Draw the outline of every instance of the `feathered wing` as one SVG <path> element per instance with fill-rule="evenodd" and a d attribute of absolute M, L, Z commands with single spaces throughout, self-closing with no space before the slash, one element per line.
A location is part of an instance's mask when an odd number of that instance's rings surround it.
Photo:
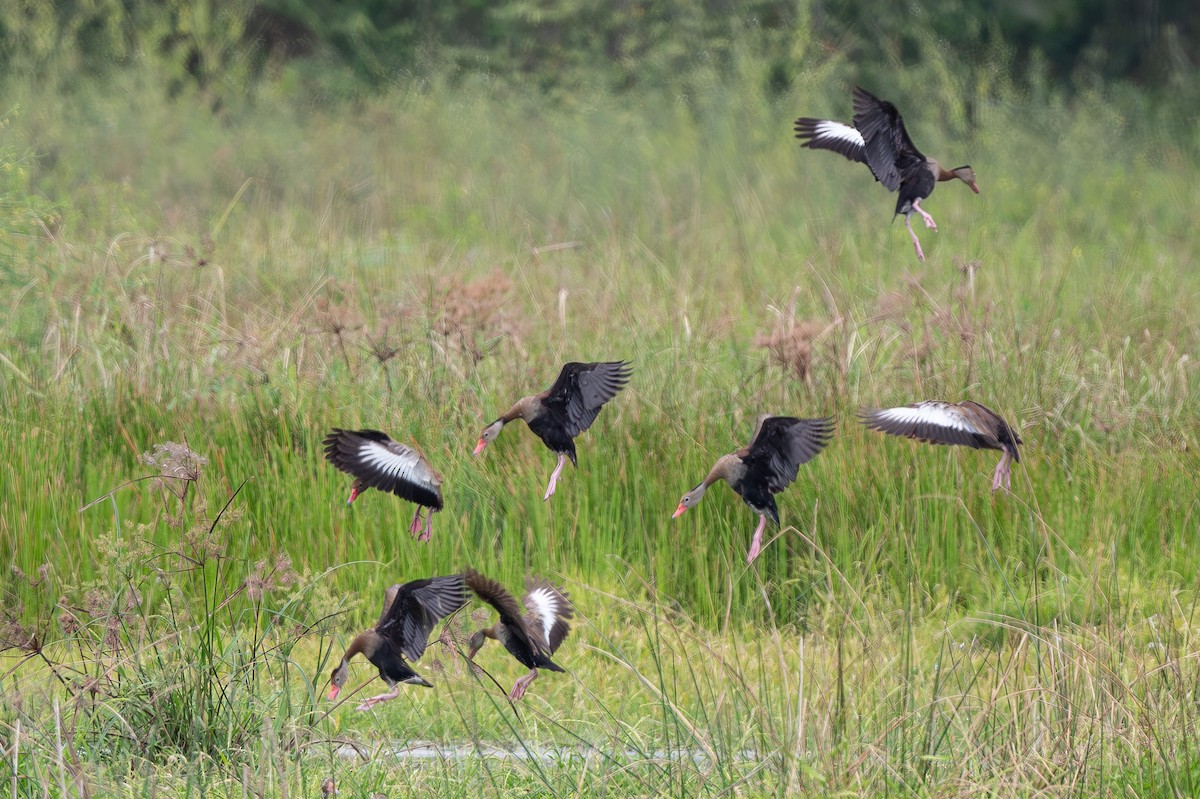
<path fill-rule="evenodd" d="M 865 409 L 859 412 L 861 419 L 869 428 L 889 434 L 934 444 L 967 446 L 973 448 L 1000 448 L 996 438 L 968 417 L 958 405 L 941 401 L 924 401 L 909 405 L 875 410 Z"/>
<path fill-rule="evenodd" d="M 522 601 L 526 609 L 526 621 L 531 632 L 541 639 L 539 643 L 547 654 L 553 654 L 559 647 L 570 631 L 568 620 L 573 618 L 574 612 L 567 593 L 543 578 L 535 578 L 526 580 L 526 592 L 523 597 Z"/>
<path fill-rule="evenodd" d="M 797 478 L 800 466 L 815 457 L 831 440 L 833 432 L 832 418 L 799 419 L 794 417 L 780 417 L 772 416 L 761 421 L 756 434 L 741 459 L 747 468 L 747 479 L 753 482 L 757 479 L 764 479 L 771 493 L 778 493 Z"/>
<path fill-rule="evenodd" d="M 394 601 L 402 586 L 401 584 L 393 584 L 386 589 L 381 613 L 376 625 L 376 630 L 383 624 Z"/>
<path fill-rule="evenodd" d="M 520 607 L 515 598 L 497 581 L 487 577 L 471 569 L 464 570 L 465 584 L 479 599 L 493 607 L 498 613 L 501 621 L 516 638 L 529 645 L 530 649 L 536 651 L 537 647 L 532 643 L 537 639 L 530 632 L 522 615 Z"/>
<path fill-rule="evenodd" d="M 796 137 L 803 140 L 803 147 L 833 151 L 855 162 L 866 163 L 865 143 L 861 132 L 853 127 L 837 121 L 802 117 L 795 120 L 794 128 Z"/>
<path fill-rule="evenodd" d="M 854 92 L 854 122 L 864 141 L 865 161 L 879 181 L 890 191 L 896 191 L 909 171 L 924 164 L 926 160 L 909 137 L 899 112 L 892 103 L 881 100 L 860 87 L 855 87 Z"/>
<path fill-rule="evenodd" d="M 567 434 L 572 438 L 591 426 L 603 405 L 614 397 L 627 383 L 631 374 L 631 367 L 626 361 L 583 363 L 574 362 L 565 364 L 554 384 L 548 389 L 542 403 L 561 415 Z"/>
<path fill-rule="evenodd" d="M 338 469 L 354 476 L 370 487 L 389 492 L 420 505 L 440 509 L 442 505 L 441 488 L 442 478 L 417 449 L 396 442 L 383 432 L 371 429 L 354 431 L 335 428 L 324 440 L 326 458 Z"/>
<path fill-rule="evenodd" d="M 463 574 L 456 574 L 413 581 L 400 586 L 377 628 L 378 632 L 391 640 L 410 661 L 416 661 L 422 656 L 426 648 L 429 636 L 438 621 L 461 608 L 467 601 Z"/>

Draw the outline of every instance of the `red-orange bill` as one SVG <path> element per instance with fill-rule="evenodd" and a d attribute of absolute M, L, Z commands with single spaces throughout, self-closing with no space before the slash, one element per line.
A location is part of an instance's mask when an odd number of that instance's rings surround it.
<path fill-rule="evenodd" d="M 672 518 L 676 518 L 683 514 L 688 508 L 684 504 L 680 503 L 677 508 L 673 514 Z"/>
<path fill-rule="evenodd" d="M 474 455 L 479 455 L 483 451 L 487 444 L 487 442 L 482 438 L 480 438 L 473 452 Z"/>

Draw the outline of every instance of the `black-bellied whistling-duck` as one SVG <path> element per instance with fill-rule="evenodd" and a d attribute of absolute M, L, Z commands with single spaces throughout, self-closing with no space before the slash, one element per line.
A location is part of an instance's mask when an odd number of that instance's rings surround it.
<path fill-rule="evenodd" d="M 455 574 L 392 585 L 386 590 L 382 612 L 376 626 L 355 637 L 331 675 L 330 700 L 335 700 L 349 677 L 349 661 L 360 652 L 378 669 L 380 678 L 390 686 L 390 692 L 364 700 L 356 709 L 365 711 L 376 704 L 398 697 L 400 683 L 433 687 L 405 662 L 416 661 L 425 653 L 429 636 L 437 621 L 460 609 L 467 601 L 463 575 Z"/>
<path fill-rule="evenodd" d="M 780 523 L 777 505 L 772 495 L 780 492 L 797 479 L 799 466 L 812 459 L 828 444 L 833 432 L 832 418 L 805 419 L 764 415 L 759 418 L 750 442 L 745 448 L 719 458 L 702 482 L 683 496 L 672 518 L 678 517 L 701 500 L 708 487 L 718 480 L 724 479 L 750 508 L 760 515 L 760 521 L 753 535 L 746 562 L 753 562 L 761 552 L 762 536 L 768 518 L 776 524 Z"/>
<path fill-rule="evenodd" d="M 443 508 L 442 477 L 430 464 L 422 452 L 414 447 L 398 443 L 381 431 L 368 429 L 355 431 L 336 428 L 324 440 L 326 458 L 338 469 L 355 477 L 347 503 L 352 503 L 366 488 L 374 488 L 392 493 L 415 504 L 417 508 L 409 528 L 410 533 L 418 534 L 418 540 L 425 541 L 431 537 L 432 514 Z M 429 508 L 422 533 L 421 516 L 422 508 Z"/>
<path fill-rule="evenodd" d="M 499 613 L 499 620 L 490 627 L 479 630 L 470 637 L 468 657 L 472 660 L 488 638 L 498 640 L 516 660 L 531 670 L 517 680 L 508 696 L 515 701 L 521 699 L 530 683 L 537 678 L 539 668 L 560 672 L 566 671 L 550 659 L 570 631 L 568 621 L 574 615 L 567 593 L 542 578 L 526 579 L 526 591 L 522 599 L 525 610 L 523 615 L 515 599 L 500 583 L 469 569 L 464 572 L 465 583 L 480 599 L 494 607 Z"/>
<path fill-rule="evenodd" d="M 474 451 L 477 456 L 497 437 L 505 424 L 519 418 L 558 456 L 558 463 L 551 476 L 543 500 L 548 500 L 555 492 L 558 479 L 568 457 L 577 466 L 576 450 L 573 439 L 591 426 L 604 404 L 613 398 L 628 382 L 632 370 L 626 361 L 583 363 L 573 362 L 565 364 L 553 385 L 543 392 L 520 399 L 507 411 L 483 430 Z"/>
<path fill-rule="evenodd" d="M 932 444 L 961 445 L 976 448 L 1000 450 L 1003 454 L 994 472 L 992 490 L 997 490 L 1003 484 L 1007 491 L 1011 485 L 1011 462 L 1020 462 L 1018 445 L 1023 443 L 1018 433 L 1001 417 L 989 408 L 970 400 L 957 404 L 942 401 L 931 400 L 904 406 L 876 410 L 862 409 L 859 416 L 869 428 L 893 435 L 911 438 Z"/>
<path fill-rule="evenodd" d="M 851 160 L 866 163 L 874 175 L 889 191 L 900 190 L 895 213 L 904 215 L 918 258 L 923 261 L 924 254 L 910 221 L 911 213 L 919 213 L 927 227 L 937 231 L 935 220 L 919 204 L 933 192 L 937 182 L 958 178 L 967 184 L 975 193 L 979 193 L 974 170 L 968 165 L 946 170 L 935 160 L 922 154 L 913 143 L 895 106 L 872 95 L 858 86 L 853 93 L 854 127 L 836 121 L 802 117 L 795 121 L 796 137 L 804 140 L 804 147 L 832 150 Z"/>

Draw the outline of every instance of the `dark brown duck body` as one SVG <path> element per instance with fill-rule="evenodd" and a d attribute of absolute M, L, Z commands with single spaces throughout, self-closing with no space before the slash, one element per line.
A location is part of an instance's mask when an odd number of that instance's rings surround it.
<path fill-rule="evenodd" d="M 699 502 L 709 487 L 718 480 L 725 480 L 750 508 L 760 515 L 760 522 L 753 535 L 747 562 L 755 560 L 761 552 L 762 535 L 768 519 L 779 525 L 778 509 L 774 497 L 798 478 L 799 466 L 814 458 L 830 441 L 833 431 L 832 418 L 804 419 L 764 415 L 759 418 L 749 444 L 745 448 L 721 457 L 701 483 L 683 496 L 673 516 L 678 517 Z"/>
<path fill-rule="evenodd" d="M 890 191 L 899 191 L 895 213 L 903 216 L 919 259 L 925 260 L 919 240 L 911 226 L 910 215 L 915 212 L 920 215 L 928 228 L 937 231 L 936 221 L 919 204 L 931 195 L 938 182 L 955 179 L 963 180 L 975 193 L 980 193 L 974 170 L 968 165 L 945 170 L 935 159 L 925 156 L 913 143 L 895 106 L 874 96 L 860 87 L 855 87 L 853 95 L 854 113 L 853 127 L 831 120 L 802 117 L 795 121 L 796 136 L 804 141 L 803 147 L 834 151 L 853 161 L 866 164 L 876 179 Z"/>
<path fill-rule="evenodd" d="M 390 692 L 366 699 L 357 709 L 363 710 L 398 696 L 400 684 L 405 683 L 433 687 L 409 666 L 408 661 L 416 661 L 424 654 L 430 633 L 438 621 L 461 608 L 467 601 L 463 575 L 458 574 L 418 580 L 403 584 L 396 584 L 386 589 L 382 613 L 375 627 L 356 636 L 331 675 L 330 699 L 335 700 L 349 677 L 349 663 L 355 655 L 361 654 L 378 669 L 380 678 L 391 687 Z"/>
<path fill-rule="evenodd" d="M 625 387 L 631 374 L 630 365 L 625 361 L 584 363 L 574 362 L 565 364 L 553 385 L 545 391 L 520 399 L 496 420 L 483 429 L 473 454 L 478 455 L 498 436 L 504 425 L 517 419 L 523 420 L 551 451 L 558 455 L 558 463 L 550 479 L 543 499 L 548 500 L 555 492 L 558 479 L 567 459 L 577 466 L 577 458 L 574 439 L 592 425 L 603 406 Z"/>
<path fill-rule="evenodd" d="M 522 601 L 524 613 L 515 599 L 500 583 L 469 569 L 464 572 L 465 586 L 497 611 L 499 618 L 492 626 L 478 630 L 469 638 L 468 657 L 472 660 L 488 638 L 499 641 L 518 662 L 530 669 L 528 674 L 518 679 L 509 695 L 514 701 L 522 698 L 528 686 L 538 676 L 538 669 L 566 672 L 551 659 L 569 632 L 568 620 L 574 616 L 567 592 L 543 579 L 528 579 Z"/>

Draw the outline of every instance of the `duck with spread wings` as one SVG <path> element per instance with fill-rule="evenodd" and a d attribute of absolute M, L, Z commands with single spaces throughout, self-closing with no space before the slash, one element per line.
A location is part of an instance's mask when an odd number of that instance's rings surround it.
<path fill-rule="evenodd" d="M 1011 489 L 1011 463 L 1021 462 L 1018 446 L 1023 443 L 1019 433 L 998 414 L 984 405 L 971 401 L 956 403 L 934 400 L 928 400 L 904 406 L 880 409 L 862 409 L 859 417 L 871 429 L 892 435 L 909 438 L 928 443 L 946 445 L 961 445 L 979 449 L 990 449 L 1003 452 L 993 475 L 992 491 L 998 490 L 1002 485 L 1007 491 Z"/>
<path fill-rule="evenodd" d="M 368 487 L 388 492 L 416 504 L 416 511 L 408 530 L 422 541 L 428 541 L 432 533 L 432 515 L 443 508 L 442 477 L 418 448 L 394 441 L 385 433 L 374 429 L 350 430 L 335 428 L 323 441 L 326 458 L 338 469 L 354 477 L 347 505 L 352 504 Z M 429 509 L 422 532 L 421 517 L 424 507 Z"/>
<path fill-rule="evenodd" d="M 335 700 L 349 677 L 349 663 L 354 656 L 361 653 L 378 669 L 379 676 L 391 688 L 388 692 L 364 700 L 356 709 L 365 711 L 377 704 L 398 697 L 401 683 L 433 687 L 408 665 L 421 658 L 426 649 L 429 636 L 438 621 L 460 609 L 467 601 L 463 574 L 455 574 L 417 580 L 390 586 L 385 593 L 383 608 L 377 624 L 354 638 L 331 676 L 330 700 Z"/>
<path fill-rule="evenodd" d="M 542 578 L 526 579 L 526 593 L 522 596 L 523 612 L 512 595 L 498 582 L 469 569 L 464 572 L 465 583 L 480 599 L 489 604 L 498 612 L 500 618 L 491 626 L 477 631 L 470 637 L 468 658 L 472 660 L 488 638 L 498 640 L 518 662 L 531 670 L 517 680 L 508 696 L 515 701 L 523 697 L 528 687 L 537 677 L 539 668 L 560 672 L 566 671 L 550 659 L 569 633 L 569 623 L 574 611 L 566 592 Z"/>
<path fill-rule="evenodd" d="M 828 444 L 833 432 L 832 418 L 803 419 L 792 417 L 763 415 L 759 419 L 749 444 L 744 448 L 719 458 L 702 482 L 682 497 L 672 517 L 677 518 L 700 502 L 708 488 L 719 480 L 724 480 L 761 519 L 753 535 L 746 562 L 753 562 L 761 553 L 763 532 L 768 519 L 779 525 L 778 509 L 773 495 L 779 493 L 797 479 L 799 466 L 814 458 Z"/>
<path fill-rule="evenodd" d="M 801 117 L 795 121 L 796 137 L 804 140 L 803 147 L 829 150 L 840 154 L 852 161 L 865 163 L 879 182 L 890 191 L 899 191 L 895 214 L 903 215 L 919 260 L 925 259 L 920 242 L 912 228 L 910 218 L 913 213 L 920 215 L 928 228 L 937 231 L 937 226 L 932 216 L 921 207 L 921 202 L 931 195 L 938 182 L 957 179 L 967 184 L 975 193 L 979 193 L 975 172 L 969 164 L 947 170 L 935 160 L 920 152 L 910 138 L 900 114 L 892 103 L 880 99 L 857 86 L 853 91 L 854 126 L 832 120 Z"/>
<path fill-rule="evenodd" d="M 558 461 L 549 481 L 543 500 L 547 500 L 555 493 L 557 482 L 568 457 L 577 466 L 574 438 L 592 425 L 603 406 L 625 387 L 631 374 L 630 364 L 623 361 L 585 363 L 572 362 L 565 364 L 553 385 L 543 392 L 521 398 L 496 420 L 483 429 L 474 451 L 477 456 L 497 437 L 505 424 L 519 418 L 558 456 Z"/>

